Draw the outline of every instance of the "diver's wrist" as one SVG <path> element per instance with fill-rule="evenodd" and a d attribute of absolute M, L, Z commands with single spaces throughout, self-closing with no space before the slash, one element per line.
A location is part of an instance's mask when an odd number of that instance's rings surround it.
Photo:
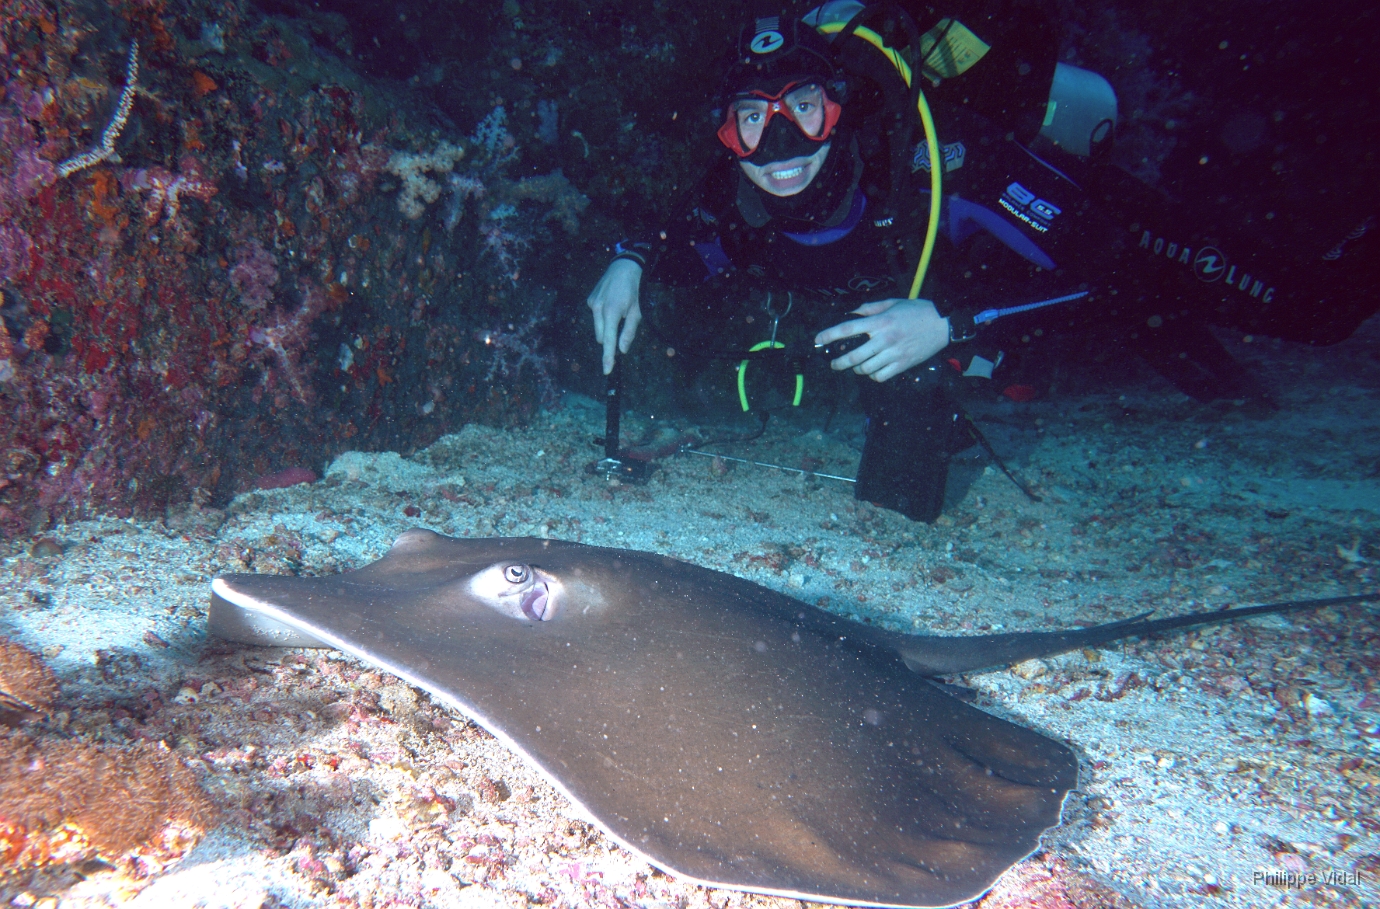
<path fill-rule="evenodd" d="M 635 257 L 619 255 L 614 257 L 609 264 L 609 269 L 613 269 L 619 262 L 626 262 L 636 269 L 635 273 L 639 278 L 645 269 L 645 263 Z"/>
<path fill-rule="evenodd" d="M 963 312 L 955 312 L 944 318 L 948 328 L 949 343 L 962 343 L 973 340 L 976 336 L 976 325 L 970 313 Z"/>
<path fill-rule="evenodd" d="M 648 256 L 650 254 L 651 248 L 649 244 L 625 240 L 615 244 L 615 255 L 612 261 L 625 260 L 632 261 L 642 268 L 646 269 Z"/>

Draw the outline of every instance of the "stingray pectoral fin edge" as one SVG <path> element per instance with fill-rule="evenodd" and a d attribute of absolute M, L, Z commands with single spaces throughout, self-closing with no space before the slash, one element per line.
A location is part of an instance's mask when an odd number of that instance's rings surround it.
<path fill-rule="evenodd" d="M 231 642 L 255 646 L 310 648 L 336 647 L 336 643 L 331 643 L 282 617 L 275 617 L 273 606 L 234 589 L 222 577 L 212 581 L 212 595 L 208 618 L 208 630 L 211 635 Z"/>

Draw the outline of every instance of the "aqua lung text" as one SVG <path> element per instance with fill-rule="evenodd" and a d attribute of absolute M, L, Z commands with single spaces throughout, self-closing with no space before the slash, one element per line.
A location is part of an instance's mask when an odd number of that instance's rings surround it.
<path fill-rule="evenodd" d="M 1214 283 L 1221 281 L 1263 303 L 1272 302 L 1275 289 L 1237 266 L 1228 263 L 1225 255 L 1217 247 L 1207 246 L 1199 248 L 1196 252 L 1190 247 L 1155 236 L 1147 230 L 1142 232 L 1138 246 L 1156 256 L 1163 256 L 1179 264 L 1189 266 L 1199 280 L 1205 283 Z"/>

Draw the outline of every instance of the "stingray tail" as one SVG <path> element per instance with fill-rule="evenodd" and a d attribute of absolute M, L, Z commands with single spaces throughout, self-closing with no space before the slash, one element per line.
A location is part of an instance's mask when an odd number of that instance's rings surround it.
<path fill-rule="evenodd" d="M 1095 647 L 1123 638 L 1153 634 L 1176 629 L 1227 623 L 1254 616 L 1285 613 L 1380 600 L 1380 591 L 1365 594 L 1318 599 L 1297 600 L 1209 613 L 1200 613 L 1150 620 L 1149 613 L 1093 627 L 1063 632 L 1006 634 L 962 637 L 909 636 L 897 649 L 908 667 L 923 675 L 942 675 L 1007 665 L 1038 657 L 1050 656 L 1076 649 Z"/>

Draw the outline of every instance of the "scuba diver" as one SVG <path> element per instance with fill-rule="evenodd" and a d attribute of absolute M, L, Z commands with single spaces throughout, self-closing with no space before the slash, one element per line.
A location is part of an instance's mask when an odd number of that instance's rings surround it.
<path fill-rule="evenodd" d="M 783 318 L 805 327 L 834 370 L 858 374 L 867 427 L 854 495 L 918 521 L 932 522 L 941 514 L 949 459 L 973 441 L 953 393 L 962 376 L 990 379 L 1009 351 L 1034 336 L 1111 330 L 1107 343 L 1125 343 L 1186 393 L 1201 400 L 1264 398 L 1264 392 L 1209 331 L 1208 322 L 1315 343 L 1342 341 L 1378 305 L 1351 291 L 1357 268 L 1375 273 L 1373 217 L 1302 267 L 1244 251 L 1221 231 L 1195 232 L 1183 212 L 1107 160 L 1117 119 L 1115 94 L 1102 76 L 1056 61 L 1057 43 L 1047 18 L 1023 0 L 990 0 L 961 20 L 928 8 L 917 23 L 897 5 L 834 0 L 800 17 L 757 17 L 743 30 L 719 91 L 715 136 L 726 153 L 654 239 L 625 240 L 588 298 L 607 375 L 639 331 L 641 280 L 701 289 L 699 309 L 680 315 L 682 329 L 766 317 L 774 349 Z M 743 312 L 754 291 L 767 295 L 762 313 Z M 940 233 L 948 245 L 932 257 Z"/>

